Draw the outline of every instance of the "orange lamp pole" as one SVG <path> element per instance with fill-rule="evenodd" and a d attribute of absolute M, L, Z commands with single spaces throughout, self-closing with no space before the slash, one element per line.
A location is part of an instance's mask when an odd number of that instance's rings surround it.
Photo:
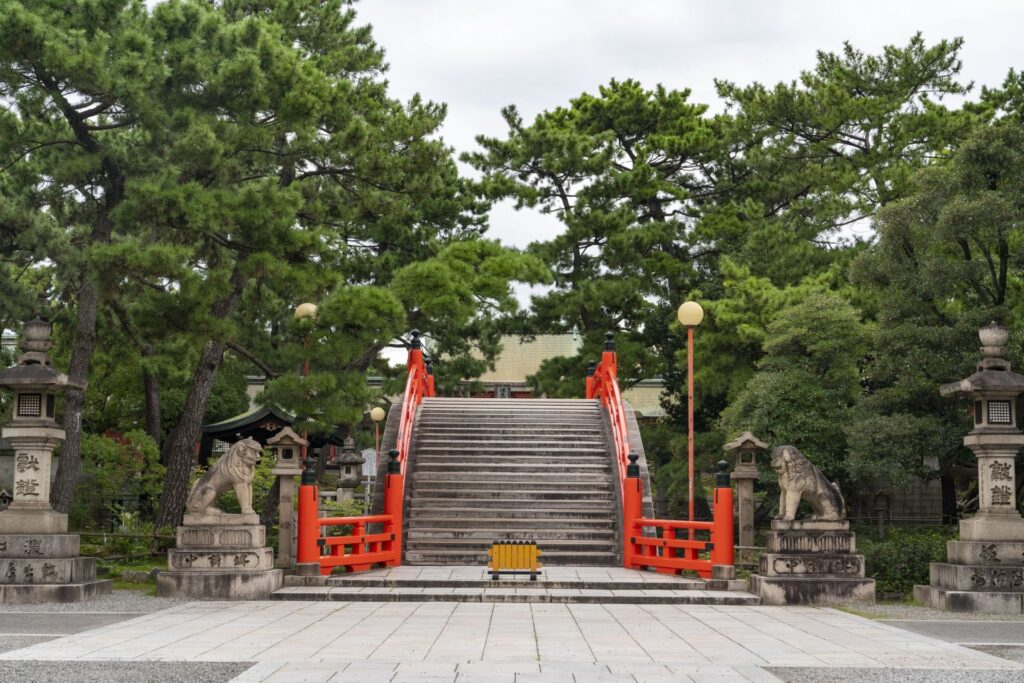
<path fill-rule="evenodd" d="M 695 512 L 694 489 L 694 365 L 693 361 L 694 351 L 694 331 L 703 319 L 703 310 L 697 302 L 687 301 L 680 306 L 677 312 L 677 317 L 680 323 L 687 331 L 687 352 L 688 388 L 687 392 L 688 414 L 688 504 L 689 520 L 694 521 Z M 692 526 L 689 530 L 689 539 L 694 540 L 695 532 Z"/>

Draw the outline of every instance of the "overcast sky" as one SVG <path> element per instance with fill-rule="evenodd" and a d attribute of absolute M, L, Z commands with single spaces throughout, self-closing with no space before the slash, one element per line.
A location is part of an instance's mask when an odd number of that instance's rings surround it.
<path fill-rule="evenodd" d="M 474 148 L 475 134 L 502 135 L 505 130 L 499 112 L 504 105 L 516 104 L 527 120 L 613 79 L 635 78 L 648 87 L 660 83 L 671 89 L 692 89 L 691 100 L 721 108 L 714 91 L 714 77 L 740 83 L 790 81 L 814 64 L 816 50 L 838 51 L 845 39 L 869 53 L 887 44 L 904 45 L 915 31 L 922 31 L 928 43 L 962 35 L 966 42 L 961 54 L 964 80 L 991 86 L 1000 84 L 1010 67 L 1024 67 L 1021 31 L 1024 26 L 1024 3 L 1015 1 L 873 0 L 834 2 L 819 0 L 362 0 L 355 5 L 361 23 L 371 23 L 376 40 L 387 50 L 392 95 L 405 100 L 414 93 L 449 105 L 443 137 L 460 152 Z M 528 210 L 518 212 L 501 205 L 491 215 L 491 235 L 519 247 L 560 229 L 557 221 Z"/>

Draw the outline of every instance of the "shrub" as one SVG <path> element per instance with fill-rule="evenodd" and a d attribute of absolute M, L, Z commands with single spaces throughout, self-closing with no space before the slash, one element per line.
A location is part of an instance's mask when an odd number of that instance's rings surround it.
<path fill-rule="evenodd" d="M 864 527 L 857 531 L 857 550 L 865 556 L 866 575 L 877 580 L 876 591 L 879 598 L 890 598 L 905 599 L 909 597 L 915 584 L 929 584 L 929 563 L 947 560 L 946 541 L 957 538 L 957 527 L 953 526 L 937 527 L 891 527 L 884 540 L 877 540 L 875 530 Z"/>

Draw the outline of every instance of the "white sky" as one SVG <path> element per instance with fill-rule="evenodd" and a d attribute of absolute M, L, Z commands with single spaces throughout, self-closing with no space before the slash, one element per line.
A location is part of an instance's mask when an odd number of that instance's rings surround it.
<path fill-rule="evenodd" d="M 475 148 L 474 135 L 502 136 L 505 131 L 499 109 L 516 103 L 527 122 L 541 111 L 562 105 L 583 92 L 592 92 L 612 78 L 634 78 L 649 87 L 660 83 L 671 89 L 692 89 L 691 100 L 721 108 L 714 91 L 713 78 L 745 83 L 789 81 L 814 65 L 816 50 L 838 51 L 846 39 L 865 52 L 876 52 L 885 44 L 905 45 L 913 33 L 921 30 L 928 43 L 963 35 L 963 80 L 993 86 L 1000 84 L 1010 67 L 1024 67 L 1020 35 L 1024 22 L 1024 3 L 1011 1 L 865 0 L 838 3 L 820 0 L 362 0 L 355 5 L 361 23 L 372 23 L 376 41 L 386 49 L 392 95 L 405 100 L 414 93 L 449 105 L 443 138 L 459 152 Z M 558 221 L 529 210 L 516 212 L 509 206 L 497 206 L 492 213 L 490 235 L 520 247 L 561 230 Z"/>

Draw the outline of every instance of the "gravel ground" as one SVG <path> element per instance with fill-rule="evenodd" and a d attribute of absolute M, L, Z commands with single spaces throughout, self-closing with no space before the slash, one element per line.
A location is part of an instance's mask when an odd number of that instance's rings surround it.
<path fill-rule="evenodd" d="M 0 635 L 0 653 L 12 651 L 50 640 L 54 639 L 54 637 L 46 636 L 24 636 Z"/>
<path fill-rule="evenodd" d="M 87 662 L 81 661 L 58 662 L 48 661 L 17 661 L 13 662 L 0 662 L 0 680 L 19 681 L 31 681 L 35 683 L 66 683 L 71 680 L 77 683 L 139 683 L 143 681 L 155 683 L 220 683 L 229 681 L 251 667 L 251 663 L 185 662 L 145 662 L 123 661 L 113 662 L 91 661 Z"/>
<path fill-rule="evenodd" d="M 966 647 L 1005 659 L 1019 663 L 1024 665 L 1024 646 L 1018 645 L 975 645 Z"/>
<path fill-rule="evenodd" d="M 870 619 L 965 621 L 1024 621 L 1024 615 L 998 614 L 953 613 L 928 607 L 912 605 L 904 603 L 882 603 L 874 605 L 859 605 L 849 608 L 841 607 L 837 609 Z"/>
<path fill-rule="evenodd" d="M 190 601 L 186 598 L 164 598 L 145 595 L 143 591 L 127 590 L 116 590 L 111 595 L 99 597 L 95 599 L 76 603 L 56 603 L 4 605 L 0 608 L 1 612 L 126 612 L 149 613 L 175 606 Z"/>
<path fill-rule="evenodd" d="M 825 668 L 765 667 L 766 670 L 788 683 L 834 683 L 845 681 L 860 683 L 887 683 L 892 682 L 909 683 L 1021 683 L 1021 672 L 1014 671 L 928 669 L 843 668 Z"/>

